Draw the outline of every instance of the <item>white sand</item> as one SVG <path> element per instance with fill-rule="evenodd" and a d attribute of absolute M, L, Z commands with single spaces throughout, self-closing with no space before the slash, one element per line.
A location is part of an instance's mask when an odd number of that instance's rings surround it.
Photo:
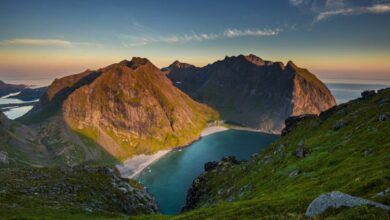
<path fill-rule="evenodd" d="M 133 178 L 140 174 L 142 171 L 154 162 L 165 155 L 171 151 L 172 150 L 161 150 L 163 151 L 158 151 L 157 153 L 150 155 L 145 155 L 143 154 L 135 156 L 132 158 L 127 160 L 122 164 L 120 164 L 116 165 L 116 166 L 120 173 L 123 178 Z"/>
<path fill-rule="evenodd" d="M 230 129 L 222 126 L 210 126 L 212 127 L 208 127 L 204 129 L 201 133 L 201 137 L 204 137 L 208 135 L 224 131 L 229 130 Z"/>

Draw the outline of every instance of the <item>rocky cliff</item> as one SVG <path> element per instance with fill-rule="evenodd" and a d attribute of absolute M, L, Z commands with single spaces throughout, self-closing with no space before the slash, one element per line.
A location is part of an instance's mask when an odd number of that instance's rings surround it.
<path fill-rule="evenodd" d="M 86 71 L 82 73 L 55 80 L 42 97 L 39 104 L 23 117 L 20 121 L 31 124 L 35 126 L 47 128 L 48 122 L 53 126 L 51 130 L 55 129 L 53 118 L 65 122 L 59 127 L 68 127 L 77 134 L 99 144 L 106 151 L 114 157 L 120 159 L 124 159 L 137 154 L 152 153 L 158 150 L 187 144 L 197 139 L 209 120 L 218 119 L 218 114 L 210 108 L 196 102 L 172 85 L 171 81 L 156 67 L 146 59 L 140 58 L 134 58 L 130 61 L 126 60 L 95 71 Z"/>
<path fill-rule="evenodd" d="M 298 67 L 291 61 L 285 65 L 280 62 L 267 61 L 253 55 L 245 56 L 241 55 L 236 57 L 227 57 L 223 60 L 214 63 L 201 68 L 198 68 L 188 64 L 181 64 L 177 61 L 168 67 L 164 69 L 169 77 L 176 86 L 196 100 L 210 106 L 219 111 L 222 119 L 265 131 L 279 133 L 284 126 L 284 120 L 290 116 L 305 114 L 317 114 L 335 105 L 335 100 L 331 93 L 325 85 L 311 73 L 307 70 Z"/>

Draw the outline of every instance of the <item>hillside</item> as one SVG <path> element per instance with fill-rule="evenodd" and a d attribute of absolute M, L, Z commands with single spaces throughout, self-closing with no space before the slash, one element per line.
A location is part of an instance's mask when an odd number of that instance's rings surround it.
<path fill-rule="evenodd" d="M 219 218 L 236 219 L 255 218 L 299 219 L 304 217 L 306 209 L 312 200 L 321 194 L 337 190 L 351 195 L 390 205 L 390 194 L 386 193 L 390 185 L 390 121 L 390 89 L 379 91 L 377 95 L 372 92 L 364 92 L 362 98 L 340 105 L 322 113 L 318 116 L 295 117 L 288 120 L 288 127 L 283 131 L 284 136 L 258 155 L 247 162 L 236 165 L 226 162 L 222 163 L 206 172 L 195 180 L 187 198 L 187 209 L 198 208 L 178 216 L 178 219 L 189 219 Z M 367 206 L 362 206 L 349 209 L 328 210 L 321 218 L 338 219 L 390 219 L 389 213 L 383 210 Z"/>
<path fill-rule="evenodd" d="M 236 57 L 226 57 L 224 60 L 213 63 L 201 68 L 186 64 L 176 61 L 168 67 L 163 69 L 174 84 L 176 86 L 196 100 L 206 104 L 217 110 L 220 114 L 222 119 L 232 123 L 239 124 L 264 131 L 268 132 L 279 133 L 282 129 L 284 125 L 284 121 L 287 117 L 304 114 L 319 114 L 320 112 L 328 109 L 336 104 L 335 100 L 331 93 L 325 85 L 311 73 L 307 70 L 298 67 L 291 61 L 285 65 L 280 62 L 267 61 L 253 55 L 244 56 L 240 55 Z"/>
<path fill-rule="evenodd" d="M 4 82 L 0 80 L 0 97 L 4 96 L 9 94 L 18 92 L 27 87 L 27 85 L 25 85 L 19 84 L 21 85 L 9 84 Z"/>
<path fill-rule="evenodd" d="M 99 215 L 101 218 L 105 217 L 126 215 L 153 214 L 158 212 L 158 208 L 156 203 L 136 181 L 121 179 L 118 174 L 111 168 L 100 167 L 96 168 L 84 167 L 78 167 L 74 168 L 35 168 L 13 169 L 0 169 L 0 182 L 2 183 L 0 201 L 0 219 L 29 219 L 34 216 L 39 217 L 36 219 L 79 219 L 83 216 Z"/>
<path fill-rule="evenodd" d="M 40 87 L 38 88 L 26 88 L 22 90 L 19 94 L 10 96 L 7 98 L 21 99 L 19 100 L 26 101 L 32 101 L 38 99 L 47 91 L 47 87 Z"/>
<path fill-rule="evenodd" d="M 111 165 L 117 163 L 117 160 L 111 156 L 99 146 L 86 137 L 73 133 L 60 117 L 54 117 L 49 121 L 37 126 L 27 126 L 14 121 L 9 120 L 4 114 L 0 112 L 0 168 L 5 167 L 50 167 L 66 165 L 71 166 L 86 162 L 90 163 L 109 164 Z"/>
<path fill-rule="evenodd" d="M 37 128 L 43 128 L 52 131 L 53 129 L 61 131 L 68 127 L 74 133 L 96 143 L 116 159 L 123 160 L 137 154 L 149 154 L 164 149 L 185 145 L 197 139 L 207 122 L 218 118 L 217 113 L 210 108 L 196 102 L 176 88 L 164 74 L 148 60 L 143 58 L 134 58 L 130 61 L 125 60 L 95 71 L 88 70 L 82 73 L 55 80 L 34 108 L 18 121 Z M 80 142 L 79 138 L 71 137 L 71 142 Z M 67 134 L 64 138 L 70 137 Z"/>

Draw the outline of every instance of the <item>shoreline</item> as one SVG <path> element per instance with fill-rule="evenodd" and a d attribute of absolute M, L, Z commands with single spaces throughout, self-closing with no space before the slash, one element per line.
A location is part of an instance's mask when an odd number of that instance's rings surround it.
<path fill-rule="evenodd" d="M 199 138 L 188 144 L 184 146 L 180 146 L 170 149 L 162 150 L 150 155 L 146 155 L 144 154 L 138 155 L 126 160 L 122 163 L 115 166 L 119 171 L 122 178 L 131 178 L 131 179 L 135 178 L 144 170 L 152 164 L 170 152 L 176 150 L 184 148 L 189 146 L 196 141 L 200 140 L 200 139 L 209 135 L 229 130 L 236 130 L 256 132 L 273 134 L 272 133 L 250 128 L 237 126 L 227 126 L 217 125 L 215 126 L 206 127 L 200 134 Z"/>
<path fill-rule="evenodd" d="M 166 150 L 162 150 L 150 155 L 141 154 L 133 157 L 124 161 L 123 163 L 115 165 L 119 172 L 122 178 L 128 178 L 132 179 L 137 177 L 139 174 L 153 163 L 161 158 L 170 152 L 177 149 L 181 149 L 190 145 L 194 142 L 199 140 L 203 137 L 216 133 L 224 131 L 231 129 L 226 127 L 220 126 L 212 126 L 206 128 L 201 132 L 200 137 L 187 145 L 183 146 L 178 146 L 178 147 Z"/>
<path fill-rule="evenodd" d="M 118 164 L 115 166 L 118 170 L 119 171 L 122 178 L 129 178 L 131 179 L 136 177 L 146 168 L 154 162 L 164 156 L 168 153 L 172 151 L 172 149 L 168 149 L 170 150 L 162 150 L 155 153 L 151 155 L 147 155 L 143 154 L 135 156 L 129 159 L 125 160 L 122 164 Z"/>

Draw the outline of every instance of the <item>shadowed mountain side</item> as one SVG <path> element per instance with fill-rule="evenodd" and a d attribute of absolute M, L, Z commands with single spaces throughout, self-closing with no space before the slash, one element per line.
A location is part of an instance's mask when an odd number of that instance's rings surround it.
<path fill-rule="evenodd" d="M 27 88 L 23 89 L 20 93 L 16 95 L 8 96 L 8 98 L 19 99 L 23 101 L 32 101 L 38 99 L 47 91 L 47 87 L 41 87 L 39 88 Z"/>
<path fill-rule="evenodd" d="M 279 133 L 284 126 L 284 120 L 289 116 L 305 114 L 317 114 L 335 105 L 335 100 L 331 93 L 323 83 L 307 70 L 297 67 L 291 60 L 286 66 L 280 62 L 265 61 L 253 55 L 245 56 L 241 55 L 236 57 L 226 57 L 224 60 L 213 63 L 201 68 L 195 67 L 191 65 L 181 65 L 176 62 L 169 67 L 165 68 L 167 75 L 173 82 L 176 86 L 196 100 L 212 107 L 220 113 L 222 119 L 234 122 L 260 130 Z"/>
<path fill-rule="evenodd" d="M 27 87 L 27 85 L 19 85 L 9 84 L 4 82 L 0 80 L 0 97 L 7 95 L 11 93 L 15 93 L 20 91 Z"/>

